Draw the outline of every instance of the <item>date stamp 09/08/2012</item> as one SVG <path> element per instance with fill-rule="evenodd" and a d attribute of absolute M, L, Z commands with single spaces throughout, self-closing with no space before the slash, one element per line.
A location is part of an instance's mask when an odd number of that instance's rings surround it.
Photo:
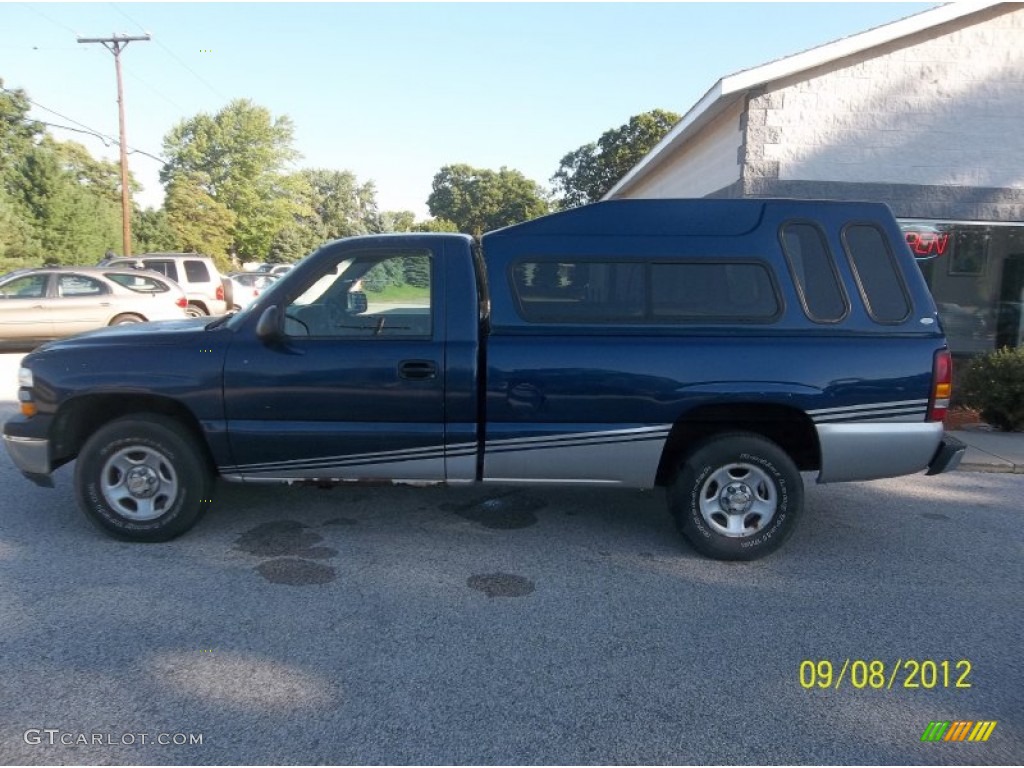
<path fill-rule="evenodd" d="M 928 689 L 943 688 L 967 689 L 972 687 L 970 680 L 972 665 L 969 660 L 898 659 L 894 662 L 846 658 L 841 665 L 828 660 L 804 660 L 800 663 L 798 677 L 800 686 L 805 689 L 829 689 L 838 691 L 845 685 L 858 690 Z"/>

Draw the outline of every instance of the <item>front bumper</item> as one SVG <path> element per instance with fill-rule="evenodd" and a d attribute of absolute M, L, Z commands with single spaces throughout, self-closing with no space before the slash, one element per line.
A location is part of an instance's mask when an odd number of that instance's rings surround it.
<path fill-rule="evenodd" d="M 934 456 L 928 466 L 927 475 L 932 475 L 955 470 L 961 462 L 967 446 L 955 437 L 945 435 Z"/>
<path fill-rule="evenodd" d="M 5 434 L 4 439 L 5 446 L 13 462 L 26 478 L 43 487 L 53 487 L 53 481 L 50 475 L 52 469 L 49 440 L 42 438 L 20 436 Z"/>

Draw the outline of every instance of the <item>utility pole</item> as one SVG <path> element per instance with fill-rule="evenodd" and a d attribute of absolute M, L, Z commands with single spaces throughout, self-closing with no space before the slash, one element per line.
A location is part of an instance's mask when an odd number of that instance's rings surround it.
<path fill-rule="evenodd" d="M 114 54 L 118 94 L 120 162 L 123 229 L 123 256 L 131 256 L 131 215 L 130 192 L 128 180 L 127 150 L 123 90 L 120 54 L 130 41 L 150 41 L 150 35 L 134 36 L 112 34 L 110 38 L 77 38 L 77 43 L 101 43 Z"/>

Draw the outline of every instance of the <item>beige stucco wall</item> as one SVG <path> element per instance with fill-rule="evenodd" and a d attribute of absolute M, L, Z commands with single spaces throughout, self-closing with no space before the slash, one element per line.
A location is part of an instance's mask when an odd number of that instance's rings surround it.
<path fill-rule="evenodd" d="M 660 164 L 657 169 L 629 187 L 622 196 L 633 198 L 663 198 L 702 197 L 738 181 L 740 177 L 740 165 L 738 159 L 738 151 L 744 138 L 739 124 L 744 107 L 741 101 L 718 117 L 701 131 L 694 139 Z"/>

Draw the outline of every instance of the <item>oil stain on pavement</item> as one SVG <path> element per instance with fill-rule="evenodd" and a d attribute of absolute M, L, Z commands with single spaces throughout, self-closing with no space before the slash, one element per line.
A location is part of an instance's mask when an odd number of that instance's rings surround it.
<path fill-rule="evenodd" d="M 283 520 L 261 524 L 240 535 L 235 548 L 256 557 L 269 558 L 254 569 L 270 583 L 298 586 L 322 584 L 334 581 L 338 574 L 333 567 L 312 561 L 333 558 L 338 554 L 336 549 L 319 545 L 324 538 L 298 521 Z"/>
<path fill-rule="evenodd" d="M 463 504 L 446 503 L 440 505 L 440 509 L 453 513 L 467 520 L 477 523 L 486 528 L 508 530 L 528 527 L 537 523 L 538 519 L 535 513 L 547 505 L 545 501 L 525 493 L 517 491 L 500 496 L 495 496 Z"/>
<path fill-rule="evenodd" d="M 535 589 L 534 582 L 524 577 L 512 574 L 498 572 L 487 574 L 478 574 L 471 576 L 467 581 L 467 585 L 471 588 L 483 592 L 488 598 L 503 597 L 521 597 L 532 593 Z"/>

